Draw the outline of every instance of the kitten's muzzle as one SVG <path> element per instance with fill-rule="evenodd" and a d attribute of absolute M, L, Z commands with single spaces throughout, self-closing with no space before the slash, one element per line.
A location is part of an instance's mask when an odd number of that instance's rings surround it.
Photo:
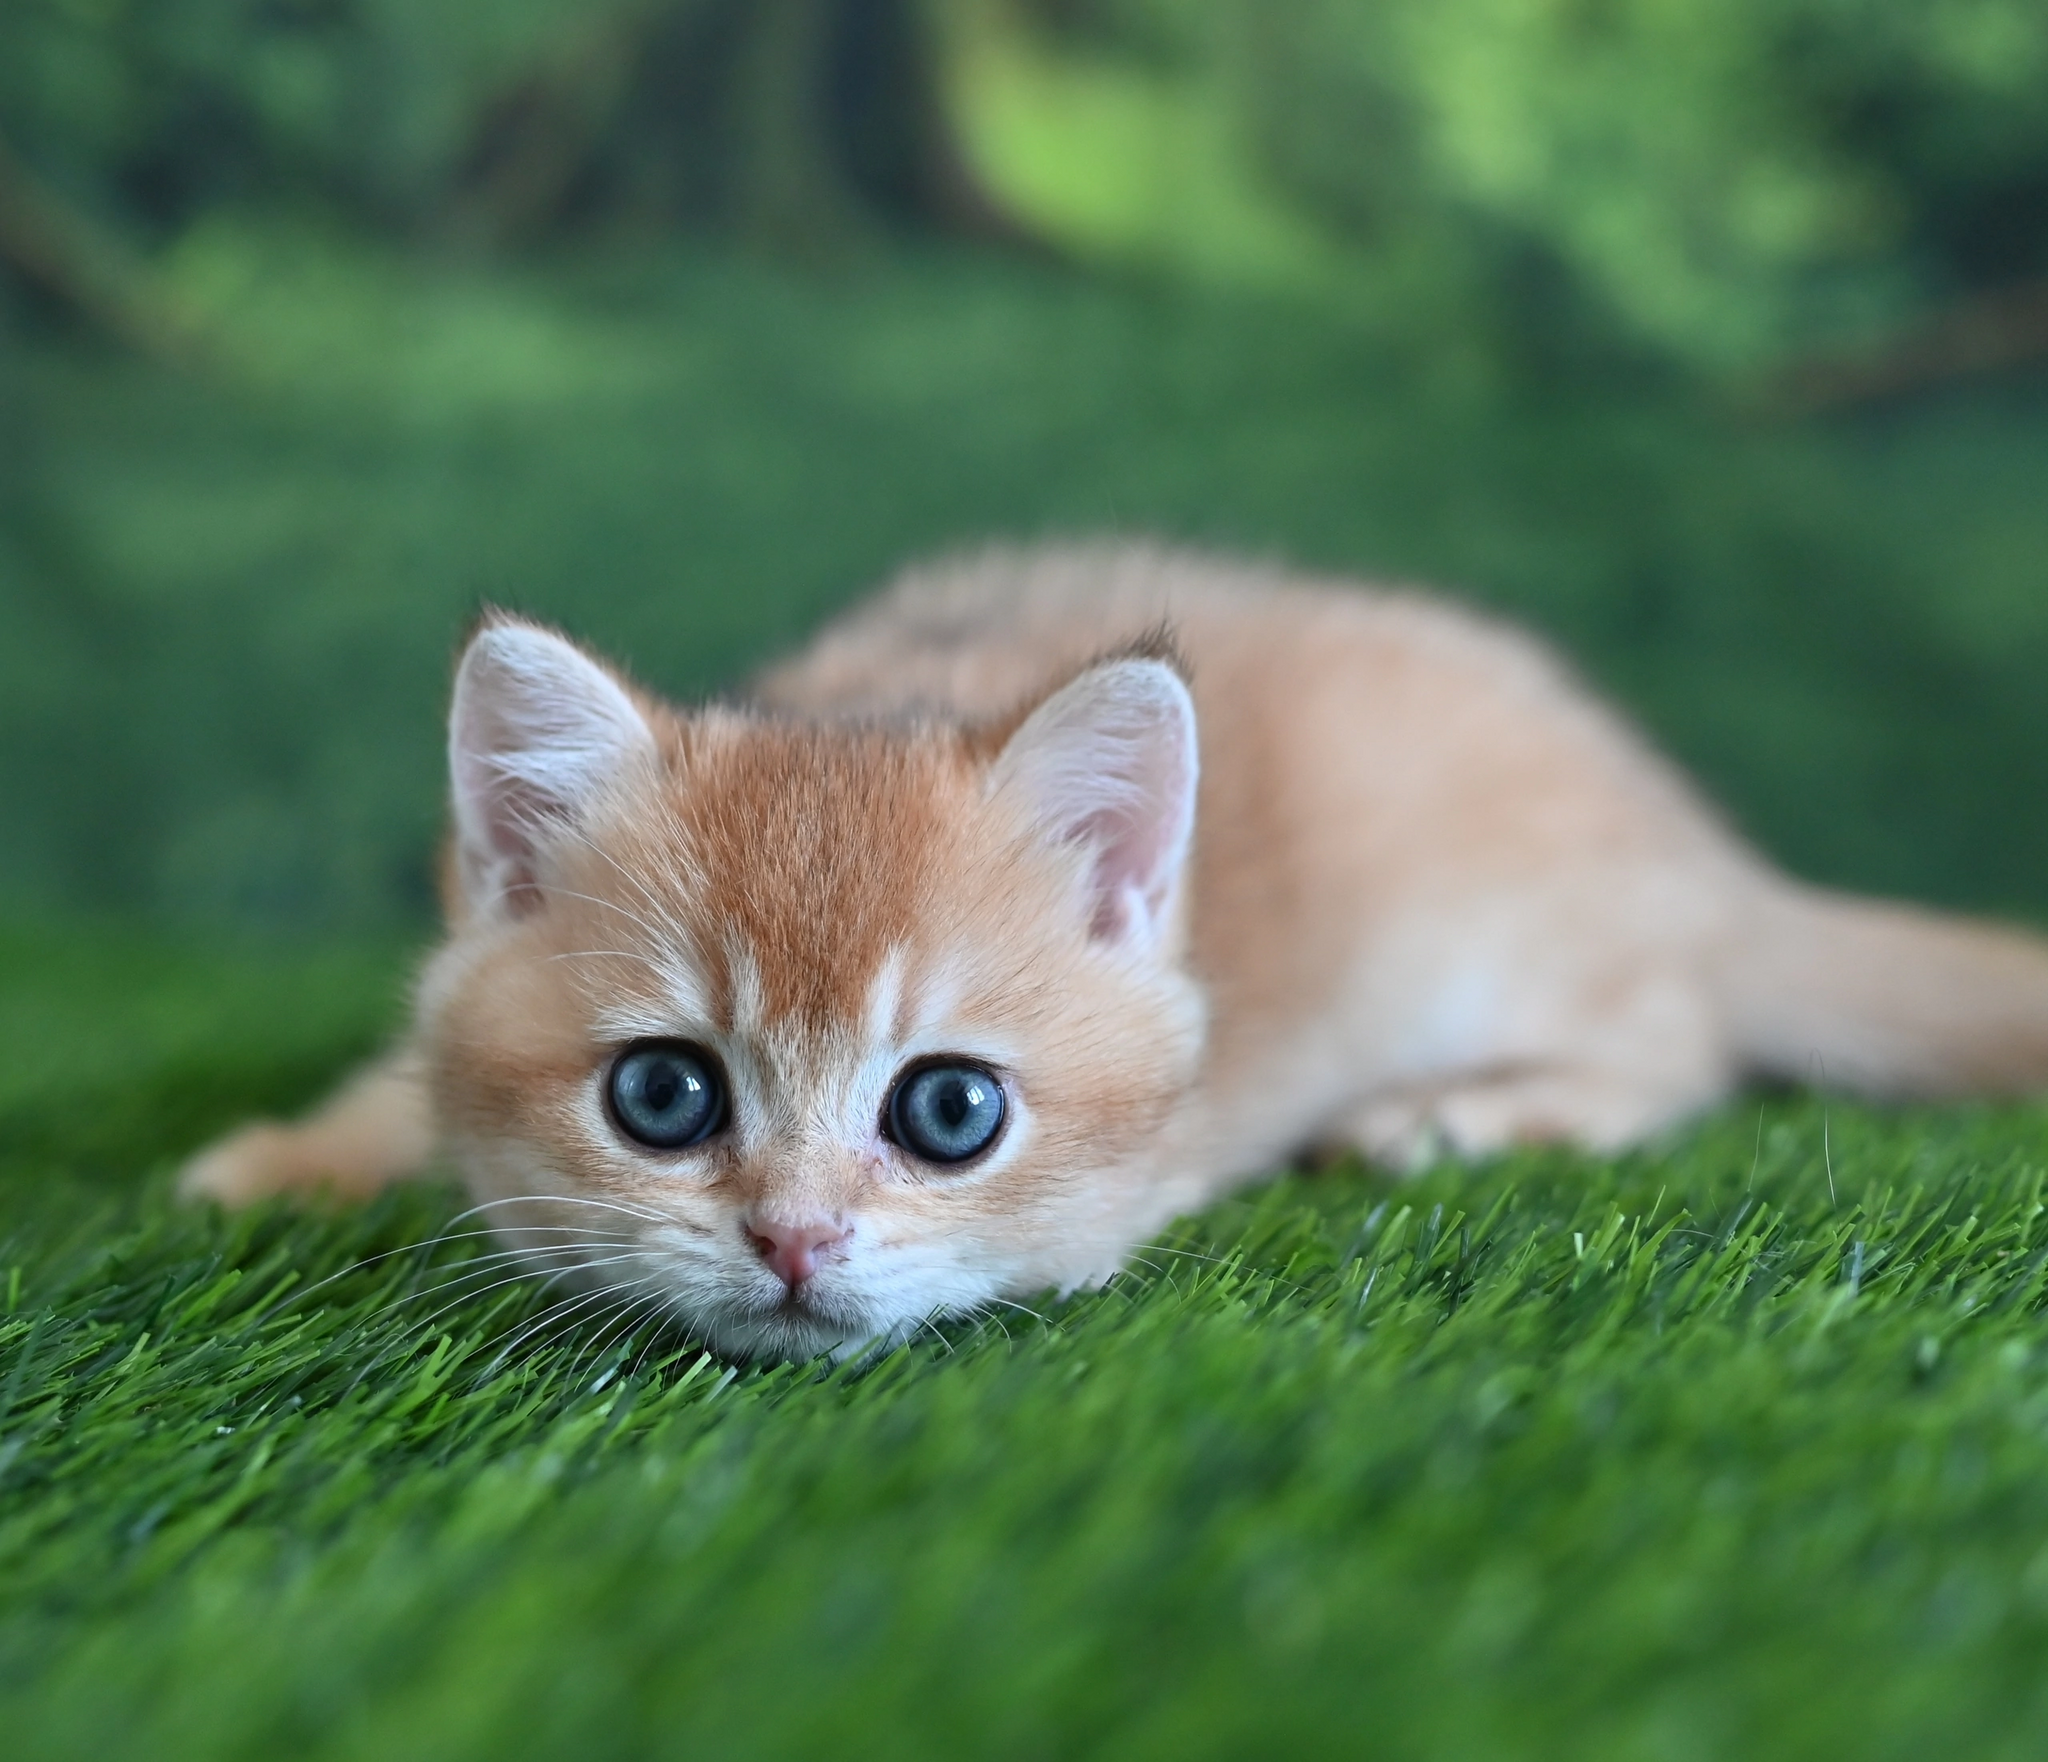
<path fill-rule="evenodd" d="M 853 1230 L 836 1222 L 817 1222 L 793 1225 L 756 1218 L 742 1223 L 744 1237 L 765 1266 L 793 1292 L 813 1277 L 821 1265 L 844 1258 Z"/>

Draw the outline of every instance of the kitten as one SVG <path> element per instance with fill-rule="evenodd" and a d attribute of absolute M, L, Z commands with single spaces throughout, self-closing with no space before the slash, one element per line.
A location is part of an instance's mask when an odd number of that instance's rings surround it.
<path fill-rule="evenodd" d="M 360 1193 L 445 1155 L 534 1266 L 658 1301 L 727 1355 L 798 1356 L 905 1336 L 925 1318 L 1104 1279 L 1166 1222 L 1309 1146 L 1347 1146 L 1396 1169 L 1548 1139 L 1608 1150 L 1639 1140 L 1756 1074 L 1827 1079 L 1874 1095 L 1927 1097 L 2048 1087 L 2048 944 L 2023 934 L 1815 891 L 1778 875 L 1531 638 L 1443 603 L 1136 547 L 989 554 L 911 575 L 761 682 L 753 708 L 669 709 L 543 627 L 494 618 L 471 640 L 454 685 L 450 937 L 424 970 L 411 1042 L 298 1128 L 250 1127 L 193 1162 L 185 1189 L 231 1202 L 318 1184 Z"/>

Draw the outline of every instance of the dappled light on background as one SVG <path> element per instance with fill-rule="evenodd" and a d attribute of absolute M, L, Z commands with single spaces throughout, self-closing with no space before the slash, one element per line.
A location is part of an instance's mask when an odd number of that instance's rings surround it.
<path fill-rule="evenodd" d="M 0 18 L 0 681 L 0 897 L 275 926 L 421 921 L 438 807 L 429 746 L 449 648 L 473 606 L 494 599 L 565 620 L 686 693 L 722 685 L 910 555 L 999 535 L 1130 529 L 1443 585 L 1535 619 L 1635 708 L 1774 851 L 1836 880 L 2012 907 L 2039 898 L 2048 834 L 2008 810 L 2048 786 L 2036 376 L 2048 178 L 2048 23 L 2027 0 L 1565 4 L 1200 0 L 513 0 L 249 7 L 23 0 Z"/>

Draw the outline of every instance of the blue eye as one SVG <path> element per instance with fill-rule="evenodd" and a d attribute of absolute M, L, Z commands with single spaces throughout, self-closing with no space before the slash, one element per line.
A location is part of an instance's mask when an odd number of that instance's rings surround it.
<path fill-rule="evenodd" d="M 628 1137 L 652 1149 L 673 1150 L 690 1147 L 704 1140 L 724 1124 L 727 1108 L 724 1086 L 711 1059 L 697 1049 L 682 1043 L 644 1042 L 626 1049 L 612 1065 L 607 1095 L 615 1122 Z"/>
<path fill-rule="evenodd" d="M 886 1118 L 889 1136 L 899 1145 L 923 1159 L 940 1164 L 961 1163 L 993 1144 L 1005 1120 L 1005 1099 L 999 1082 L 983 1067 L 961 1064 L 924 1064 L 900 1078 L 889 1099 Z"/>

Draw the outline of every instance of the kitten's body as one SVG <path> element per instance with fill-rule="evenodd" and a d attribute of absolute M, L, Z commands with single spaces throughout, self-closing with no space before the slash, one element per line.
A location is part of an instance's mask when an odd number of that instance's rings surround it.
<path fill-rule="evenodd" d="M 513 681 L 516 713 L 456 738 L 458 821 L 469 856 L 452 938 L 423 984 L 417 1078 L 387 1073 L 293 1134 L 263 1127 L 195 1164 L 194 1186 L 230 1198 L 326 1178 L 359 1187 L 429 1158 L 435 1128 L 479 1195 L 543 1230 L 571 1228 L 581 1204 L 630 1206 L 626 1267 L 721 1345 L 742 1353 L 840 1346 L 990 1300 L 1104 1276 L 1170 1218 L 1310 1145 L 1348 1145 L 1397 1166 L 1544 1138 L 1622 1146 L 1710 1101 L 1746 1074 L 1816 1076 L 1885 1095 L 2048 1088 L 2048 948 L 2028 936 L 1801 889 L 1740 844 L 1672 771 L 1526 637 L 1448 606 L 1134 548 L 1001 553 L 912 575 L 761 683 L 761 713 L 597 709 L 600 749 L 623 713 L 653 732 L 591 758 L 588 727 L 544 728 L 562 681 Z M 594 1087 L 618 1047 L 657 1037 L 706 1045 L 729 1073 L 734 1115 L 723 1144 L 655 1165 L 608 1127 Z M 1014 1111 L 1003 1140 L 968 1173 L 918 1166 L 880 1127 L 894 1074 L 943 1053 L 1000 1071 Z M 527 789 L 538 744 L 576 773 L 515 815 L 463 804 L 465 739 Z M 1199 812 L 1183 866 L 1194 763 L 1184 697 L 1156 659 L 1088 663 L 1165 622 L 1187 664 L 1201 732 Z M 763 1268 L 765 1235 L 819 1220 L 845 1229 L 816 1275 L 782 1282 Z"/>

